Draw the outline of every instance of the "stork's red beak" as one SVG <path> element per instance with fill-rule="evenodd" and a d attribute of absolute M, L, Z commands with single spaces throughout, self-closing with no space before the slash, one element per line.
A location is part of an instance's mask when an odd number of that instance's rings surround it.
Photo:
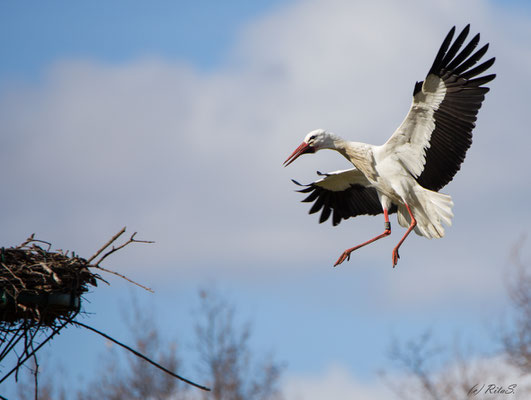
<path fill-rule="evenodd" d="M 307 153 L 314 153 L 315 149 L 305 142 L 303 142 L 288 158 L 284 163 L 284 167 L 288 166 L 290 164 L 294 161 L 301 155 Z"/>

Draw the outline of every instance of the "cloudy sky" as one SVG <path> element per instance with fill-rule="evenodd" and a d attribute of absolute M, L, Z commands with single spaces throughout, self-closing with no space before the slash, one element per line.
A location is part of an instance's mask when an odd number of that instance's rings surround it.
<path fill-rule="evenodd" d="M 62 249 L 71 249 L 87 257 L 123 226 L 156 244 L 128 247 L 105 264 L 156 290 L 154 296 L 117 279 L 88 295 L 86 322 L 118 338 L 128 339 L 120 320 L 124 302 L 132 295 L 153 309 L 163 327 L 178 336 L 186 354 L 191 353 L 193 312 L 199 286 L 214 285 L 235 303 L 242 316 L 253 321 L 253 340 L 258 350 L 269 351 L 286 364 L 285 387 L 292 399 L 315 399 L 334 388 L 338 397 L 387 398 L 375 371 L 386 366 L 386 353 L 391 337 L 410 338 L 431 327 L 442 343 L 459 334 L 473 341 L 479 352 L 492 351 L 492 338 L 485 326 L 503 313 L 506 296 L 504 282 L 511 247 L 528 229 L 531 213 L 527 199 L 531 194 L 531 142 L 528 126 L 531 60 L 531 8 L 526 1 L 443 0 L 439 1 L 259 1 L 148 2 L 124 1 L 0 3 L 0 109 L 2 190 L 0 239 L 3 246 L 17 245 L 32 233 Z M 335 228 L 310 216 L 289 178 L 308 182 L 316 172 L 347 168 L 347 161 L 333 151 L 302 157 L 288 168 L 280 166 L 308 131 L 323 127 L 351 140 L 380 144 L 394 131 L 408 110 L 414 82 L 423 79 L 444 36 L 453 25 L 462 28 L 468 23 L 491 44 L 488 54 L 498 58 L 493 69 L 498 75 L 480 112 L 472 146 L 460 173 L 442 192 L 453 195 L 455 218 L 444 239 L 431 240 L 411 235 L 402 248 L 398 267 L 391 269 L 391 250 L 403 232 L 395 222 L 393 235 L 353 254 L 350 261 L 335 269 L 331 266 L 343 250 L 382 232 L 382 217 L 358 217 Z M 61 335 L 52 345 L 54 362 L 66 362 L 75 376 L 94 368 L 105 345 L 101 339 L 75 329 Z M 75 360 L 64 360 L 74 352 Z"/>

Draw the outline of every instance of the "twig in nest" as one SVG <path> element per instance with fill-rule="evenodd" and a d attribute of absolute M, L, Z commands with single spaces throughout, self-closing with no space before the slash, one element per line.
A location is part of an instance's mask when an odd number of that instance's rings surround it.
<path fill-rule="evenodd" d="M 48 247 L 47 251 L 50 251 L 51 245 L 51 243 L 49 242 L 33 238 L 35 237 L 35 233 L 33 233 L 26 239 L 27 240 L 20 245 L 16 247 L 18 248 L 22 248 L 26 247 L 29 243 L 36 242 L 43 243 L 48 245 Z"/>
<path fill-rule="evenodd" d="M 154 241 L 140 240 L 138 240 L 134 239 L 134 238 L 137 233 L 138 232 L 134 232 L 128 241 L 117 247 L 114 247 L 100 258 L 95 264 L 98 265 L 107 257 L 113 253 L 123 248 L 129 244 L 132 243 L 154 243 Z M 125 226 L 122 231 L 124 231 L 119 233 L 121 235 L 125 230 Z M 107 248 L 110 243 L 115 240 L 113 240 L 106 246 Z"/>
<path fill-rule="evenodd" d="M 154 291 L 150 288 L 136 282 L 119 273 L 109 270 L 98 265 L 93 265 L 90 267 L 99 269 L 108 273 L 110 273 L 120 277 L 123 279 L 127 280 L 127 281 L 136 285 L 152 293 L 154 293 Z"/>
<path fill-rule="evenodd" d="M 134 239 L 137 233 L 138 232 L 134 232 L 129 239 L 129 240 L 117 247 L 113 246 L 111 250 L 106 253 L 96 262 L 92 265 L 90 267 L 99 269 L 106 272 L 113 274 L 122 278 L 152 293 L 155 293 L 152 289 L 140 284 L 121 274 L 105 268 L 99 265 L 103 260 L 113 253 L 119 250 L 132 243 L 154 243 L 153 241 L 141 240 Z M 126 227 L 124 227 L 116 234 L 103 246 L 92 256 L 86 261 L 89 263 L 99 256 L 99 255 L 122 235 L 126 231 Z"/>
<path fill-rule="evenodd" d="M 110 245 L 116 240 L 126 231 L 126 227 L 123 227 L 121 231 L 120 231 L 115 235 L 101 248 L 92 256 L 87 260 L 87 263 L 89 263 L 93 260 L 100 254 Z"/>
<path fill-rule="evenodd" d="M 0 263 L 0 265 L 8 271 L 12 277 L 14 277 L 20 284 L 25 290 L 26 286 L 24 283 L 24 281 L 15 274 L 13 272 L 8 266 L 3 263 Z"/>
<path fill-rule="evenodd" d="M 211 389 L 207 387 L 200 385 L 178 375 L 150 359 L 141 353 L 122 343 L 113 338 L 106 334 L 96 329 L 77 321 L 72 321 L 73 325 L 74 324 L 92 331 L 102 336 L 107 339 L 131 352 L 135 355 L 139 357 L 168 374 L 186 383 L 205 391 L 210 391 Z"/>

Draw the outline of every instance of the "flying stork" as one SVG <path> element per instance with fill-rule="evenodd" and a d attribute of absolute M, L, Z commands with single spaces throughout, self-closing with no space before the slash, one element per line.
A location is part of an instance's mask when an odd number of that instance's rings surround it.
<path fill-rule="evenodd" d="M 480 40 L 479 33 L 461 50 L 470 29 L 468 24 L 452 43 L 455 32 L 455 25 L 447 34 L 424 81 L 415 82 L 412 105 L 403 122 L 388 140 L 380 146 L 348 141 L 323 129 L 315 130 L 307 134 L 302 143 L 284 162 L 285 167 L 303 154 L 316 152 L 322 149 L 336 150 L 353 164 L 355 168 L 323 174 L 318 172 L 321 178 L 307 185 L 295 184 L 305 187 L 298 192 L 310 193 L 302 202 L 315 202 L 308 213 L 315 213 L 322 209 L 318 222 L 323 223 L 332 215 L 332 225 L 340 224 L 341 220 L 365 214 L 372 215 L 384 214 L 385 228 L 383 233 L 361 244 L 344 251 L 334 265 L 336 266 L 349 259 L 352 252 L 366 245 L 391 234 L 389 215 L 396 212 L 398 223 L 407 230 L 392 252 L 392 263 L 395 267 L 399 258 L 399 248 L 413 229 L 419 235 L 429 238 L 442 238 L 445 232 L 443 225 L 451 226 L 453 202 L 451 196 L 437 192 L 451 181 L 459 169 L 472 142 L 472 133 L 478 111 L 489 88 L 483 86 L 495 78 L 495 74 L 479 76 L 494 64 L 494 57 L 472 68 L 485 54 L 489 45 L 485 45 L 473 53 Z"/>

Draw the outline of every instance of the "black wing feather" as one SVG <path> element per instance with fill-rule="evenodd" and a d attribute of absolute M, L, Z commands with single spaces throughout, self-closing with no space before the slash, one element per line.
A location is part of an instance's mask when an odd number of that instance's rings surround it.
<path fill-rule="evenodd" d="M 444 99 L 434 113 L 435 127 L 430 139 L 430 145 L 426 150 L 426 160 L 423 171 L 417 178 L 417 182 L 422 186 L 428 189 L 438 191 L 452 180 L 459 169 L 472 142 L 472 131 L 474 127 L 478 112 L 489 88 L 481 86 L 495 79 L 495 74 L 487 75 L 472 79 L 489 69 L 496 62 L 494 57 L 473 68 L 472 67 L 486 54 L 488 47 L 488 43 L 472 54 L 479 42 L 480 37 L 478 33 L 458 54 L 469 32 L 468 24 L 451 45 L 450 43 L 456 29 L 452 28 L 443 43 L 429 72 L 441 78 L 446 86 L 446 93 Z M 422 84 L 415 83 L 415 94 L 422 90 Z"/>
<path fill-rule="evenodd" d="M 347 189 L 340 191 L 334 191 L 326 189 L 316 184 L 316 182 L 306 185 L 302 185 L 294 180 L 292 181 L 298 185 L 306 187 L 297 192 L 307 193 L 311 194 L 302 202 L 314 202 L 309 212 L 311 214 L 315 213 L 322 209 L 319 219 L 319 223 L 325 222 L 332 215 L 332 223 L 334 226 L 339 224 L 341 220 L 360 215 L 377 215 L 383 212 L 377 193 L 376 189 L 358 184 L 352 184 Z M 388 212 L 393 214 L 397 209 L 394 204 Z"/>
<path fill-rule="evenodd" d="M 480 34 L 479 33 L 474 36 L 474 37 L 469 43 L 461 52 L 461 53 L 456 56 L 454 60 L 450 62 L 447 66 L 447 70 L 453 70 L 467 58 L 477 46 L 479 43 L 480 38 Z"/>
<path fill-rule="evenodd" d="M 452 40 L 456 28 L 455 26 L 451 28 L 451 29 L 445 38 L 438 52 L 431 68 L 430 69 L 429 73 L 437 73 L 440 69 L 440 67 L 444 59 L 447 50 Z"/>
<path fill-rule="evenodd" d="M 477 63 L 485 54 L 487 52 L 489 45 L 487 44 L 481 48 L 477 51 L 465 61 L 454 69 L 452 70 L 448 70 L 446 71 L 451 71 L 455 75 L 459 75 L 463 72 L 467 70 Z"/>
<path fill-rule="evenodd" d="M 465 40 L 468 35 L 470 28 L 470 24 L 468 24 L 459 35 L 454 42 L 444 57 L 442 61 L 443 66 L 444 65 L 448 65 L 448 64 L 456 55 L 459 50 L 463 44 Z"/>

